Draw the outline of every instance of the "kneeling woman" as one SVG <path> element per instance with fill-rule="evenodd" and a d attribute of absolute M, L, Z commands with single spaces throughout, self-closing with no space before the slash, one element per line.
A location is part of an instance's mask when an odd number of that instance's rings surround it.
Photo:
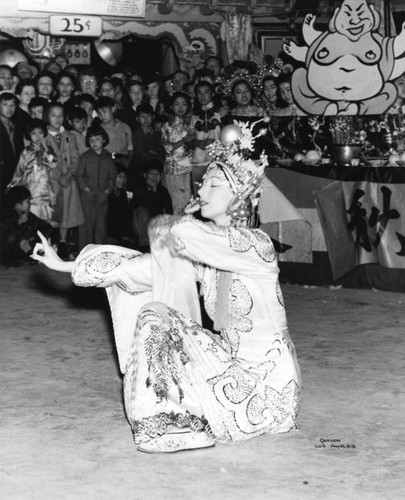
<path fill-rule="evenodd" d="M 246 144 L 252 139 L 251 130 L 241 130 L 238 139 L 230 144 L 227 128 L 222 131 L 223 145 L 219 140 L 211 146 L 211 154 L 215 160 L 210 164 L 199 192 L 200 201 L 196 205 L 208 223 L 192 217 L 193 203 L 188 206 L 188 214 L 182 217 L 158 216 L 150 225 L 151 254 L 143 254 L 126 248 L 102 245 L 86 247 L 74 262 L 62 262 L 43 238 L 34 251 L 34 258 L 55 270 L 71 272 L 75 285 L 105 287 L 109 298 L 120 365 L 124 378 L 124 395 L 126 412 L 138 450 L 151 453 L 168 452 L 209 447 L 226 440 L 246 440 L 261 434 L 287 432 L 295 428 L 301 392 L 300 370 L 293 343 L 288 331 L 283 300 L 279 284 L 277 260 L 271 240 L 263 231 L 249 227 L 260 190 L 266 158 L 255 161 L 245 158 Z M 196 281 L 199 281 L 206 310 L 214 322 L 215 333 L 202 328 Z"/>

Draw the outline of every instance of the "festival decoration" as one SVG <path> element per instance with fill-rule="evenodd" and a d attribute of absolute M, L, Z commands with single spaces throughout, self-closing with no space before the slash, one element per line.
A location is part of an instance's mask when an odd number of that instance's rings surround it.
<path fill-rule="evenodd" d="M 29 37 L 23 40 L 23 45 L 26 52 L 34 62 L 36 62 L 40 67 L 43 66 L 58 54 L 63 52 L 66 44 L 66 39 L 59 37 L 53 37 L 48 35 L 44 35 L 38 32 L 39 31 L 30 30 Z"/>
<path fill-rule="evenodd" d="M 395 37 L 383 37 L 377 32 L 381 19 L 373 5 L 364 0 L 344 0 L 341 6 L 336 8 L 327 31 L 322 32 L 314 28 L 316 16 L 310 13 L 304 19 L 302 31 L 305 46 L 299 46 L 291 40 L 283 45 L 284 51 L 296 60 L 305 63 L 305 67 L 296 68 L 292 76 L 291 88 L 295 102 L 305 113 L 316 115 L 357 114 L 381 114 L 386 112 L 395 101 L 397 94 L 396 86 L 390 82 L 405 72 L 405 22 L 402 27 L 402 31 Z"/>

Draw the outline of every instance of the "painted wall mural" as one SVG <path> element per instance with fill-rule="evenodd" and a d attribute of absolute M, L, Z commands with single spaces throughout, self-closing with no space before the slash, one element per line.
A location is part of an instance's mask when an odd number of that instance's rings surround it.
<path fill-rule="evenodd" d="M 333 115 L 344 114 L 348 115 L 377 114 L 387 113 L 397 100 L 397 88 L 394 81 L 405 72 L 405 22 L 398 36 L 384 37 L 378 33 L 381 21 L 380 16 L 372 4 L 364 0 L 344 0 L 340 7 L 336 8 L 327 30 L 322 32 L 314 28 L 316 16 L 310 13 L 304 19 L 302 33 L 305 45 L 301 46 L 292 41 L 284 44 L 284 51 L 297 61 L 304 63 L 304 67 L 297 68 L 292 74 L 291 87 L 295 103 L 305 114 L 316 115 Z"/>

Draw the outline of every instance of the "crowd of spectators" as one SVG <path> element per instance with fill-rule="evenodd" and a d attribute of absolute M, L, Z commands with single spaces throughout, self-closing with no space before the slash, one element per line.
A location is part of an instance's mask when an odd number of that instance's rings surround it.
<path fill-rule="evenodd" d="M 219 138 L 222 127 L 234 121 L 256 122 L 266 115 L 274 117 L 297 114 L 297 109 L 290 101 L 289 78 L 291 73 L 277 61 L 259 67 L 239 60 L 225 69 L 218 57 L 210 56 L 203 67 L 192 76 L 180 70 L 164 79 L 156 72 L 141 75 L 134 69 L 102 75 L 93 66 L 69 66 L 65 57 L 61 54 L 40 70 L 30 63 L 20 63 L 14 68 L 0 65 L 0 174 L 2 263 L 15 262 L 15 247 L 24 248 L 18 255 L 20 260 L 30 262 L 29 255 L 37 237 L 31 230 L 26 235 L 22 229 L 28 213 L 48 226 L 47 232 L 62 259 L 71 259 L 88 243 L 112 243 L 143 249 L 148 248 L 147 225 L 152 216 L 162 213 L 180 213 L 198 188 L 210 159 L 206 147 Z M 259 147 L 273 148 L 274 132 Z"/>

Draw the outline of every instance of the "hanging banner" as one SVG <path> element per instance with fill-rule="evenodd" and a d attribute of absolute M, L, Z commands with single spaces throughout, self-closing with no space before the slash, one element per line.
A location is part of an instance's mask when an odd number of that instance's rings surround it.
<path fill-rule="evenodd" d="M 143 18 L 145 15 L 145 0 L 89 0 L 85 1 L 81 0 L 50 0 L 18 0 L 18 10 L 40 12 L 66 13 L 77 14 L 86 14 L 125 17 L 134 17 Z"/>
<path fill-rule="evenodd" d="M 341 182 L 337 181 L 314 193 L 319 213 L 331 263 L 334 279 L 338 278 L 357 265 L 376 263 L 388 268 L 405 268 L 405 184 L 379 183 L 362 181 L 354 182 Z"/>

